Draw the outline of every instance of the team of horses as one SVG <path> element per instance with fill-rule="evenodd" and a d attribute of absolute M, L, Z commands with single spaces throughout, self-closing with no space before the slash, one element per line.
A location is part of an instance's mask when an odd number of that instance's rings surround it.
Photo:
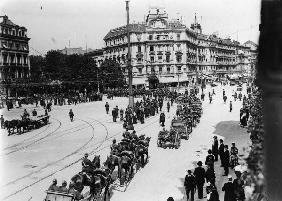
<path fill-rule="evenodd" d="M 148 151 L 149 143 L 151 138 L 147 137 L 144 135 L 138 136 L 134 134 L 127 135 L 122 135 L 125 137 L 118 143 L 117 143 L 114 149 L 112 149 L 106 160 L 101 168 L 100 155 L 95 156 L 92 162 L 93 166 L 93 171 L 85 173 L 87 172 L 82 171 L 73 176 L 71 180 L 75 187 L 78 192 L 82 192 L 85 186 L 88 186 L 90 190 L 90 196 L 95 197 L 103 195 L 105 200 L 110 194 L 109 190 L 110 186 L 113 182 L 112 176 L 114 171 L 117 170 L 117 174 L 119 181 L 129 182 L 134 174 L 134 170 L 141 166 L 143 168 L 148 161 Z"/>
<path fill-rule="evenodd" d="M 19 119 L 7 120 L 4 122 L 4 126 L 7 130 L 8 132 L 8 136 L 9 136 L 16 133 L 21 134 L 27 131 L 31 131 L 30 130 L 39 128 L 42 126 L 47 124 L 49 120 L 49 116 L 47 115 L 38 116 L 36 120 L 29 118 L 25 118 Z"/>

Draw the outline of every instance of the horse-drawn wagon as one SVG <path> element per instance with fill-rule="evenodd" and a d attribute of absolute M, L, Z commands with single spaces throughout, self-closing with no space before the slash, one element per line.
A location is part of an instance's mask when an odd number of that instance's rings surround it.
<path fill-rule="evenodd" d="M 43 200 L 46 201 L 76 201 L 75 198 L 75 196 L 71 194 L 64 193 L 51 191 L 46 191 L 46 195 L 47 194 L 45 199 Z"/>
<path fill-rule="evenodd" d="M 176 130 L 172 129 L 169 131 L 160 131 L 158 137 L 157 146 L 159 147 L 168 148 L 166 147 L 172 148 L 176 148 L 177 150 L 180 146 L 180 136 L 178 132 Z"/>
<path fill-rule="evenodd" d="M 192 131 L 191 127 L 189 127 L 189 131 L 191 132 L 188 132 L 188 127 L 186 123 L 182 120 L 181 119 L 177 119 L 177 120 L 172 121 L 171 125 L 171 129 L 173 129 L 178 133 L 179 137 L 187 140 L 189 139 L 189 133 L 193 132 Z"/>
<path fill-rule="evenodd" d="M 5 123 L 5 128 L 7 129 L 8 133 L 8 135 L 14 134 L 16 129 L 16 133 L 24 133 L 25 131 L 29 131 L 33 129 L 37 129 L 43 126 L 48 124 L 50 115 L 41 115 L 41 116 L 25 118 L 20 119 L 6 120 Z"/>

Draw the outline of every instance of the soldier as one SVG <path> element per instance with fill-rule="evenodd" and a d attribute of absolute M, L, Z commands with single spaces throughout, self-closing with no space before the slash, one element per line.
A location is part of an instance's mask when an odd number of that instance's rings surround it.
<path fill-rule="evenodd" d="M 107 115 L 109 112 L 109 103 L 107 101 L 105 105 L 106 113 Z"/>
<path fill-rule="evenodd" d="M 113 139 L 112 143 L 113 142 L 110 148 L 111 150 L 111 152 L 115 152 L 118 146 L 116 143 L 116 139 Z"/>
<path fill-rule="evenodd" d="M 73 109 L 70 109 L 69 114 L 69 116 L 72 123 L 74 115 L 74 114 L 72 110 Z M 46 109 L 46 111 L 47 111 L 47 110 Z"/>
<path fill-rule="evenodd" d="M 212 147 L 212 153 L 214 156 L 215 157 L 215 161 L 218 161 L 218 143 L 217 136 L 214 136 L 214 141 Z"/>
<path fill-rule="evenodd" d="M 59 187 L 59 192 L 66 193 L 68 193 L 67 184 L 68 183 L 64 180 L 62 183 L 62 186 Z"/>
<path fill-rule="evenodd" d="M 59 187 L 57 185 L 57 179 L 54 179 L 52 183 L 48 189 L 48 191 L 58 191 L 59 189 Z"/>
<path fill-rule="evenodd" d="M 92 169 L 94 166 L 90 160 L 88 158 L 88 153 L 85 153 L 84 157 L 82 161 L 82 171 L 86 172 L 87 173 L 91 173 L 93 172 Z"/>
<path fill-rule="evenodd" d="M 35 108 L 32 112 L 32 116 L 37 116 L 37 112 Z"/>

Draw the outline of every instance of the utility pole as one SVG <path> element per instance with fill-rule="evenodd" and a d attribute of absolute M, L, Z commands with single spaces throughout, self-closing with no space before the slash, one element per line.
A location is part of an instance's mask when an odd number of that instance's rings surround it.
<path fill-rule="evenodd" d="M 131 57 L 131 53 L 130 38 L 129 21 L 129 0 L 127 0 L 126 3 L 127 19 L 127 32 L 128 48 L 128 59 L 127 63 L 128 71 L 128 75 L 129 91 L 129 107 L 131 107 L 132 108 L 134 104 L 133 92 L 132 87 L 132 81 L 133 79 L 132 74 Z"/>

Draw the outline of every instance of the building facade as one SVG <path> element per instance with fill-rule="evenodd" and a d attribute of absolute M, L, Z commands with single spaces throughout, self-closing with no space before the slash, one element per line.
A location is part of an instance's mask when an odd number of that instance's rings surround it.
<path fill-rule="evenodd" d="M 29 46 L 28 42 L 31 39 L 27 37 L 27 30 L 25 27 L 14 24 L 7 16 L 1 16 L 0 19 L 1 20 L 0 25 L 0 80 L 9 82 L 27 78 L 30 76 L 30 71 L 29 50 Z"/>
<path fill-rule="evenodd" d="M 237 73 L 242 71 L 242 67 L 238 66 L 238 63 L 245 67 L 249 65 L 246 58 L 249 53 L 249 48 L 240 44 L 239 42 L 229 39 L 223 39 L 214 34 L 210 35 L 203 34 L 201 25 L 197 21 L 196 16 L 193 24 L 189 27 L 185 26 L 180 19 L 173 20 L 169 19 L 165 10 L 155 9 L 150 11 L 146 18 L 145 22 L 129 25 L 131 48 L 131 64 L 133 68 L 133 85 L 138 86 L 148 85 L 148 78 L 153 75 L 157 77 L 161 83 L 173 86 L 179 84 L 186 85 L 195 83 L 196 79 L 217 78 L 223 77 L 228 74 Z M 105 46 L 102 50 L 104 55 L 93 56 L 98 66 L 105 60 L 110 59 L 117 61 L 123 68 L 125 74 L 127 74 L 126 61 L 128 49 L 127 48 L 127 26 L 123 26 L 118 28 L 110 30 L 104 38 Z M 244 52 L 241 55 L 240 51 Z"/>

